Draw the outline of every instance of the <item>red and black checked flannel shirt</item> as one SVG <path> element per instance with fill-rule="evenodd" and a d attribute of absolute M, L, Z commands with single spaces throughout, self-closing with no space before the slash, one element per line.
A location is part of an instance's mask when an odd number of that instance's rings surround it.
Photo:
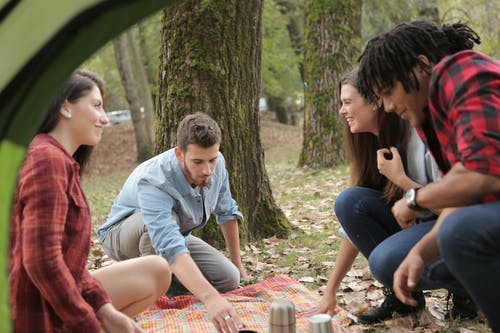
<path fill-rule="evenodd" d="M 500 176 L 500 62 L 476 51 L 468 50 L 443 58 L 433 69 L 429 89 L 429 100 L 427 121 L 419 131 L 420 136 L 430 149 L 442 172 L 447 173 L 455 163 L 460 162 L 469 170 L 485 174 Z M 500 194 L 486 196 L 485 202 L 500 201 Z"/>
<path fill-rule="evenodd" d="M 95 311 L 110 300 L 99 281 L 92 277 L 86 267 L 90 247 L 91 229 L 91 220 L 88 205 L 80 184 L 78 172 L 79 166 L 57 141 L 48 135 L 40 134 L 35 137 L 29 149 L 26 159 L 20 172 L 10 231 L 9 267 L 10 300 L 14 332 L 99 332 L 100 326 Z"/>

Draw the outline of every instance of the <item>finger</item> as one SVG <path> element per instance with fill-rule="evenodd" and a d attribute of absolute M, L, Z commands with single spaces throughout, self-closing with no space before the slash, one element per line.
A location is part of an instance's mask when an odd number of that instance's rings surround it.
<path fill-rule="evenodd" d="M 236 332 L 245 326 L 241 319 L 234 309 L 231 309 L 230 313 L 231 317 L 231 323 L 234 324 L 234 328 L 236 329 Z"/>
<path fill-rule="evenodd" d="M 216 317 L 212 319 L 212 323 L 213 323 L 218 333 L 223 333 L 223 331 L 221 325 L 219 323 L 220 319 L 219 319 Z"/>
<path fill-rule="evenodd" d="M 418 269 L 416 268 L 412 269 L 410 269 L 408 275 L 408 280 L 407 284 L 408 288 L 412 289 L 413 290 L 416 286 L 419 280 L 420 280 L 420 276 L 421 276 Z"/>
<path fill-rule="evenodd" d="M 379 161 L 386 160 L 385 155 L 385 154 L 389 154 L 391 152 L 386 148 L 382 148 L 377 150 L 377 160 Z"/>
<path fill-rule="evenodd" d="M 221 324 L 222 327 L 224 332 L 228 332 L 230 333 L 237 332 L 237 330 L 235 328 L 234 322 L 232 317 L 229 317 L 225 316 Z"/>
<path fill-rule="evenodd" d="M 399 291 L 399 297 L 397 293 L 396 295 L 403 303 L 410 305 L 417 306 L 417 301 L 413 298 L 412 293 L 414 289 L 414 286 L 409 286 L 409 282 L 408 277 L 411 270 L 408 266 L 400 266 L 402 270 L 398 269 L 395 273 L 394 281 L 394 286 L 396 289 L 396 279 L 398 279 L 397 275 L 399 275 L 398 286 L 397 287 Z"/>

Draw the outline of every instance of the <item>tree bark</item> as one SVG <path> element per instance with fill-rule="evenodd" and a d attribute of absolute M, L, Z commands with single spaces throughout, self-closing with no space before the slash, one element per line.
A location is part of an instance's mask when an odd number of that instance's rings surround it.
<path fill-rule="evenodd" d="M 122 34 L 113 41 L 114 45 L 115 55 L 116 60 L 121 79 L 125 90 L 127 100 L 129 104 L 134 130 L 137 148 L 137 161 L 140 162 L 144 161 L 152 156 L 152 143 L 149 134 L 147 133 L 143 115 L 140 109 L 141 106 L 139 98 L 135 85 L 135 80 L 130 59 L 127 53 L 127 42 L 124 35 Z"/>
<path fill-rule="evenodd" d="M 304 140 L 299 165 L 314 167 L 330 167 L 343 163 L 345 159 L 342 141 L 342 129 L 338 114 L 340 104 L 338 88 L 340 79 L 345 72 L 351 69 L 352 65 L 359 50 L 360 0 L 311 0 L 305 2 L 305 18 L 304 67 L 305 102 L 304 119 Z"/>
<path fill-rule="evenodd" d="M 178 123 L 185 115 L 197 112 L 206 112 L 220 124 L 223 135 L 221 150 L 225 157 L 230 177 L 231 190 L 246 220 L 239 225 L 242 238 L 253 239 L 275 235 L 284 236 L 288 234 L 290 225 L 284 214 L 274 201 L 264 164 L 264 156 L 259 134 L 258 100 L 260 88 L 261 30 L 262 0 L 239 1 L 235 0 L 191 0 L 166 10 L 162 22 L 162 46 L 160 60 L 159 96 L 155 151 L 158 153 L 175 146 L 175 136 Z M 211 223 L 202 231 L 201 236 L 212 244 L 221 239 L 220 233 L 215 234 L 215 224 Z"/>
<path fill-rule="evenodd" d="M 141 55 L 132 34 L 132 30 L 130 29 L 126 32 L 128 45 L 131 52 L 130 53 L 132 60 L 133 68 L 135 68 L 134 75 L 137 78 L 136 83 L 137 90 L 139 93 L 144 109 L 144 118 L 146 130 L 150 138 L 151 145 L 154 141 L 154 130 L 153 126 L 154 118 L 154 108 L 151 91 L 146 71 L 145 70 Z"/>

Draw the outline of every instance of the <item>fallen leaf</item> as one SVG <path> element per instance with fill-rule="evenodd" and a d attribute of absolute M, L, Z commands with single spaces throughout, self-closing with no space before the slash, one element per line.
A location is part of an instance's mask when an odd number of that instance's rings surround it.
<path fill-rule="evenodd" d="M 300 282 L 310 283 L 314 283 L 315 281 L 316 280 L 312 277 L 308 276 L 307 277 L 303 277 L 298 280 Z"/>

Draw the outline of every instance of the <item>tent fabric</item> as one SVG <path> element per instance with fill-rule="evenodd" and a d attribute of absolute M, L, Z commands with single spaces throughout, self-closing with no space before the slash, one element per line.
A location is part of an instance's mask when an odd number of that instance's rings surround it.
<path fill-rule="evenodd" d="M 17 173 L 26 152 L 27 146 L 44 117 L 51 99 L 59 86 L 70 74 L 76 68 L 95 51 L 115 36 L 144 17 L 178 1 L 172 0 L 60 0 L 33 1 L 25 0 L 0 0 L 0 65 L 0 254 L 0 269 L 5 273 L 0 275 L 0 332 L 9 332 L 11 328 L 9 311 L 7 269 L 8 232 L 13 192 L 17 177 Z"/>

